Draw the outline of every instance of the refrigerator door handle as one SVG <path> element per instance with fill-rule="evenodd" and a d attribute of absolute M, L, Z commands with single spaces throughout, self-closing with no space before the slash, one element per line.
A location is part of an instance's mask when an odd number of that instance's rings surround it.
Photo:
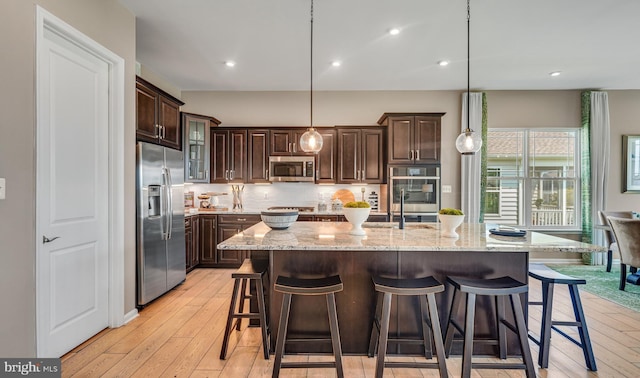
<path fill-rule="evenodd" d="M 162 169 L 162 182 L 163 194 L 162 192 L 163 199 L 161 208 L 162 208 L 161 216 L 163 217 L 162 232 L 162 240 L 167 240 L 169 232 L 169 221 L 168 223 L 169 217 L 169 196 L 168 183 L 169 181 L 166 168 L 164 166 Z"/>
<path fill-rule="evenodd" d="M 173 186 L 171 176 L 171 172 L 169 168 L 165 168 L 166 172 L 167 179 L 168 185 L 167 184 L 168 208 L 168 221 L 167 219 L 168 226 L 167 239 L 171 239 L 172 235 L 173 221 L 173 195 L 172 190 Z"/>

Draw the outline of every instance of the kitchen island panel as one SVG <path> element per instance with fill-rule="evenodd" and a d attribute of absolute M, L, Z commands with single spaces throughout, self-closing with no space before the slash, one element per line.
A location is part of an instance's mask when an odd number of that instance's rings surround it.
<path fill-rule="evenodd" d="M 326 253 L 318 251 L 274 250 L 269 252 L 271 278 L 279 275 L 308 278 L 339 274 L 344 282 L 344 291 L 336 294 L 336 298 L 343 353 L 349 354 L 366 354 L 368 347 L 375 304 L 375 293 L 371 278 L 373 274 L 405 278 L 433 275 L 444 284 L 447 275 L 488 278 L 508 275 L 527 283 L 528 258 L 526 252 L 500 253 L 492 252 L 476 253 L 471 257 L 466 254 L 454 251 L 419 252 L 411 251 L 403 252 L 359 251 L 355 253 L 347 251 Z M 288 333 L 294 336 L 316 336 L 328 333 L 328 325 L 325 296 L 296 296 L 292 302 Z M 415 297 L 394 297 L 389 335 L 420 336 L 419 303 Z M 493 300 L 478 298 L 478 307 L 484 309 L 477 312 L 476 320 L 477 336 L 487 336 L 495 334 L 495 314 Z M 277 330 L 283 296 L 270 288 L 269 311 L 272 330 Z M 452 298 L 452 290 L 447 286 L 447 292 L 437 295 L 441 328 L 445 325 Z M 420 347 L 403 346 L 402 350 L 390 347 L 390 353 L 420 353 Z M 510 354 L 519 355 L 516 337 L 508 335 Z M 495 354 L 494 347 L 477 346 L 476 353 Z M 331 352 L 330 345 L 313 349 L 320 352 Z M 307 350 L 293 345 L 288 350 L 293 352 Z M 454 345 L 454 354 L 461 350 L 461 345 Z M 526 304 L 526 294 L 521 298 Z"/>

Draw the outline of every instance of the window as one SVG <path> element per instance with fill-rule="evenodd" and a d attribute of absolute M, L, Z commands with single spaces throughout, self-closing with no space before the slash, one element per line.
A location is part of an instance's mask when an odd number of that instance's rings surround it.
<path fill-rule="evenodd" d="M 580 229 L 580 212 L 579 141 L 580 129 L 489 129 L 487 137 L 487 181 L 485 197 L 485 222 L 493 222 L 537 229 Z"/>

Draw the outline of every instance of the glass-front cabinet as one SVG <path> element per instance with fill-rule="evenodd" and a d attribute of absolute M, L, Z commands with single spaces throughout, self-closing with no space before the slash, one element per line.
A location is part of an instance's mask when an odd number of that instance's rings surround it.
<path fill-rule="evenodd" d="M 185 168 L 185 182 L 210 182 L 210 128 L 219 125 L 220 121 L 212 117 L 182 112 L 182 120 L 184 136 Z"/>

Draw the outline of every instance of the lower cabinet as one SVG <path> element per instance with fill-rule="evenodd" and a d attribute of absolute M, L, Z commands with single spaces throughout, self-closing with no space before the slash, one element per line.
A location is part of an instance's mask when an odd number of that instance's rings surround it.
<path fill-rule="evenodd" d="M 199 244 L 200 246 L 199 237 L 200 232 L 199 225 L 199 218 L 196 214 L 195 216 L 185 217 L 185 235 L 186 249 L 185 253 L 186 261 L 186 272 L 193 270 L 199 263 L 200 257 Z"/>
<path fill-rule="evenodd" d="M 199 267 L 212 268 L 218 267 L 223 268 L 232 268 L 239 267 L 246 258 L 250 257 L 250 251 L 224 250 L 217 250 L 217 244 L 260 222 L 260 215 L 239 215 L 223 214 L 219 215 L 209 214 L 203 214 L 198 216 L 200 221 L 199 250 Z"/>

